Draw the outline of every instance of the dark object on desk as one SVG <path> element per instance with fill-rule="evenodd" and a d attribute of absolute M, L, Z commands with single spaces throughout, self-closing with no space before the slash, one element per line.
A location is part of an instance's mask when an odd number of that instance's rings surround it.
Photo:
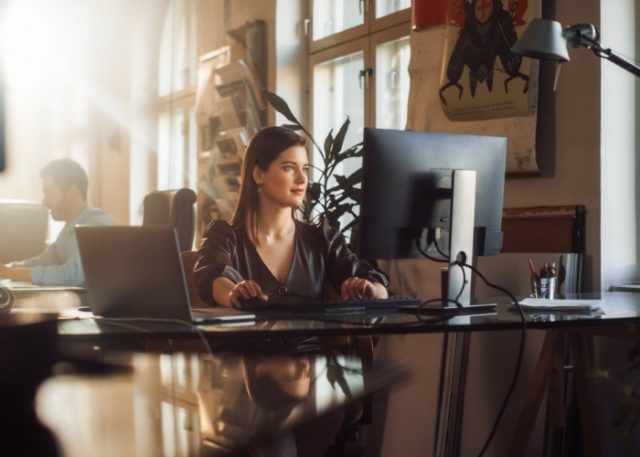
<path fill-rule="evenodd" d="M 224 309 L 211 308 L 209 316 L 205 316 L 202 309 L 198 314 L 198 320 L 194 319 L 183 266 L 179 253 L 175 230 L 169 226 L 81 226 L 76 229 L 77 237 L 88 289 L 91 311 L 96 315 L 109 318 L 160 319 L 181 321 L 187 324 L 196 323 L 206 323 L 206 317 L 210 317 L 213 322 L 217 322 L 221 312 L 229 319 L 229 312 L 242 313 L 228 308 Z"/>
<path fill-rule="evenodd" d="M 421 257 L 433 258 L 427 253 L 434 247 L 445 256 L 449 267 L 446 289 L 442 302 L 445 307 L 457 303 L 468 306 L 472 301 L 471 293 L 472 287 L 461 265 L 472 264 L 475 255 L 497 255 L 502 247 L 501 225 L 506 161 L 506 138 L 473 135 L 364 128 L 362 201 L 360 257 L 372 259 L 391 259 Z M 438 240 L 435 232 L 441 228 L 448 235 L 447 240 Z"/>
<path fill-rule="evenodd" d="M 168 225 L 174 227 L 177 233 L 179 243 L 180 251 L 187 251 L 192 249 L 193 242 L 195 231 L 195 207 L 196 195 L 194 191 L 188 188 L 184 188 L 175 190 L 156 191 L 146 195 L 143 201 L 143 225 Z"/>
<path fill-rule="evenodd" d="M 427 314 L 427 315 L 450 316 L 462 315 L 495 314 L 497 305 L 495 304 L 479 304 L 460 307 L 444 307 L 440 304 L 427 305 L 423 306 L 408 305 L 399 307 L 399 311 L 403 312 Z"/>
<path fill-rule="evenodd" d="M 21 260 L 38 255 L 45 249 L 48 229 L 48 210 L 38 203 L 23 201 L 0 201 L 0 249 L 0 263 L 5 263 L 16 260 Z"/>
<path fill-rule="evenodd" d="M 266 313 L 273 312 L 279 312 L 286 313 L 290 315 L 303 315 L 307 314 L 330 315 L 363 314 L 369 312 L 395 312 L 399 307 L 408 306 L 418 306 L 422 303 L 421 299 L 414 297 L 391 297 L 386 299 L 377 299 L 373 298 L 357 299 L 317 300 L 291 300 L 275 303 L 269 303 Z"/>
<path fill-rule="evenodd" d="M 57 323 L 55 315 L 28 314 L 0 314 L 0 405 L 0 439 L 3 455 L 19 456 L 58 456 L 58 446 L 52 434 L 37 418 L 34 402 L 36 391 L 40 383 L 50 376 L 52 366 L 57 356 L 56 342 L 57 338 Z"/>
<path fill-rule="evenodd" d="M 168 226 L 82 226 L 76 228 L 77 238 L 89 293 L 89 303 L 94 314 L 106 317 L 123 318 L 146 318 L 175 319 L 191 322 L 191 308 L 181 261 L 179 256 L 176 235 L 174 229 Z"/>
<path fill-rule="evenodd" d="M 414 237 L 419 233 L 423 241 L 426 229 L 442 228 L 449 230 L 451 212 L 452 174 L 453 170 L 475 170 L 477 174 L 475 190 L 475 221 L 470 222 L 471 227 L 475 227 L 475 237 L 474 252 L 466 255 L 494 255 L 501 251 L 502 243 L 502 234 L 501 230 L 506 152 L 506 139 L 501 137 L 375 129 L 367 128 L 364 135 L 363 168 L 364 169 L 361 242 L 360 257 L 384 259 L 421 257 L 414 245 Z M 407 198 L 398 199 L 398 194 Z"/>

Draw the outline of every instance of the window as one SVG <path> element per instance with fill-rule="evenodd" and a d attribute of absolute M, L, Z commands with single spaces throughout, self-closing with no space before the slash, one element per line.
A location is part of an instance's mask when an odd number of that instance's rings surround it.
<path fill-rule="evenodd" d="M 196 41 L 195 0 L 171 0 L 168 5 L 163 24 L 160 46 L 157 92 L 158 99 L 157 120 L 157 144 L 156 179 L 155 188 L 159 190 L 187 187 L 196 188 L 197 162 L 195 137 L 196 127 L 194 108 L 195 103 L 197 59 L 196 50 Z"/>
<path fill-rule="evenodd" d="M 395 129 L 405 129 L 409 86 L 408 68 L 410 55 L 409 35 L 411 28 L 411 0 L 312 0 L 312 17 L 309 41 L 311 88 L 311 130 L 317 141 L 322 142 L 331 129 L 337 129 L 347 117 L 352 121 L 344 144 L 348 147 L 362 141 L 364 126 Z M 360 159 L 349 159 L 337 173 L 349 176 L 361 167 Z M 313 162 L 319 162 L 318 152 L 314 152 Z"/>
<path fill-rule="evenodd" d="M 309 46 L 312 81 L 311 94 L 311 120 L 313 136 L 322 141 L 331 128 L 336 129 L 348 117 L 352 122 L 345 145 L 351 145 L 360 141 L 364 126 L 401 129 L 405 128 L 409 80 L 408 70 L 410 56 L 409 33 L 411 29 L 410 0 L 312 0 L 313 19 Z"/>

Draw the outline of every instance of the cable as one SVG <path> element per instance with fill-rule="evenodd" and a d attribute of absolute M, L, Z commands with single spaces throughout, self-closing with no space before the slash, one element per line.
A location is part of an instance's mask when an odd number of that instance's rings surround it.
<path fill-rule="evenodd" d="M 449 263 L 448 256 L 440 249 L 436 240 L 432 235 L 432 230 L 429 228 L 427 238 L 428 241 L 427 246 L 434 245 L 438 253 L 445 258 L 443 259 L 439 259 L 430 255 L 421 248 L 418 235 L 414 238 L 415 244 L 419 252 L 426 258 L 436 262 Z M 460 262 L 458 258 L 454 263 L 460 267 L 463 275 L 463 283 L 455 299 L 446 299 L 446 301 L 454 303 L 459 308 L 464 307 L 460 304 L 459 300 L 462 295 L 467 284 L 466 274 L 463 266 L 464 262 Z M 434 302 L 440 299 L 429 300 L 429 302 Z"/>
<path fill-rule="evenodd" d="M 463 281 L 460 289 L 455 299 L 455 303 L 459 303 L 459 300 L 468 282 L 466 277 L 466 273 L 464 268 L 464 264 L 459 262 L 460 261 L 456 260 L 455 264 L 461 268 L 462 275 L 463 277 Z"/>
<path fill-rule="evenodd" d="M 450 257 L 449 256 L 441 250 L 436 240 L 434 236 L 433 243 L 438 253 L 442 256 L 446 258 Z"/>
<path fill-rule="evenodd" d="M 517 383 L 519 376 L 526 338 L 526 333 L 527 327 L 526 318 L 522 309 L 517 299 L 507 289 L 489 282 L 479 270 L 468 264 L 464 263 L 463 266 L 469 268 L 474 273 L 482 279 L 487 286 L 502 292 L 509 296 L 517 308 L 520 315 L 522 324 L 521 333 L 521 337 L 514 374 L 511 383 L 500 408 L 489 435 L 479 453 L 478 457 L 483 456 L 494 436 L 504 412 Z"/>
<path fill-rule="evenodd" d="M 420 239 L 418 234 L 414 239 L 416 247 L 420 253 L 421 254 L 426 258 L 435 262 L 448 263 L 448 259 L 446 258 L 441 259 L 434 257 L 430 255 L 425 251 L 423 249 L 420 245 Z M 444 256 L 442 257 L 448 257 L 443 254 L 439 251 L 439 253 Z M 429 244 L 427 247 L 428 248 Z"/>

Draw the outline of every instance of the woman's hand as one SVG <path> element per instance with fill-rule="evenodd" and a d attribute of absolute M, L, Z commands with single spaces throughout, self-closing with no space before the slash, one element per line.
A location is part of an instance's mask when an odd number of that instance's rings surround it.
<path fill-rule="evenodd" d="M 345 299 L 381 298 L 388 298 L 388 293 L 385 287 L 381 284 L 373 282 L 363 278 L 355 277 L 348 277 L 341 285 L 341 297 Z"/>
<path fill-rule="evenodd" d="M 237 308 L 242 308 L 241 300 L 248 300 L 252 298 L 255 300 L 262 300 L 266 303 L 268 297 L 263 293 L 261 288 L 256 282 L 249 279 L 236 283 L 223 276 L 220 276 L 213 280 L 213 284 L 212 289 L 213 299 L 218 305 Z"/>
<path fill-rule="evenodd" d="M 268 300 L 268 296 L 262 292 L 260 285 L 252 280 L 243 280 L 232 287 L 228 294 L 229 303 L 234 307 L 240 309 L 244 307 L 242 302 L 243 300 L 256 299 L 264 301 L 266 303 Z"/>

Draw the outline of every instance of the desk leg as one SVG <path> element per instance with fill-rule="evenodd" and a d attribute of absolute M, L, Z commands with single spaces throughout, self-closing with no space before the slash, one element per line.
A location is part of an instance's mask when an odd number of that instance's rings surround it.
<path fill-rule="evenodd" d="M 512 457 L 520 457 L 522 454 L 522 450 L 527 448 L 533 427 L 535 423 L 552 370 L 554 355 L 557 349 L 560 334 L 560 330 L 548 330 L 544 340 L 542 349 L 532 376 L 526 395 L 524 405 L 513 436 L 508 455 Z"/>
<path fill-rule="evenodd" d="M 460 453 L 461 434 L 464 400 L 468 360 L 470 335 L 466 332 L 460 333 L 448 333 L 444 335 L 440 379 L 438 407 L 436 426 L 436 440 L 434 446 L 434 457 L 458 457 Z"/>
<path fill-rule="evenodd" d="M 546 417 L 547 435 L 545 439 L 545 456 L 561 455 L 566 435 L 567 414 L 566 413 L 566 376 L 565 371 L 566 353 L 567 347 L 565 343 L 565 335 L 561 334 L 561 339 L 556 345 L 556 349 L 553 353 L 552 367 L 550 372 L 547 392 L 546 407 Z"/>
<path fill-rule="evenodd" d="M 574 382 L 575 382 L 580 422 L 580 429 L 583 441 L 583 452 L 586 457 L 596 457 L 601 455 L 598 431 L 595 415 L 586 375 L 586 371 L 590 365 L 587 354 L 587 346 L 584 341 L 588 336 L 577 334 L 570 334 L 570 340 L 571 350 L 574 363 Z"/>

